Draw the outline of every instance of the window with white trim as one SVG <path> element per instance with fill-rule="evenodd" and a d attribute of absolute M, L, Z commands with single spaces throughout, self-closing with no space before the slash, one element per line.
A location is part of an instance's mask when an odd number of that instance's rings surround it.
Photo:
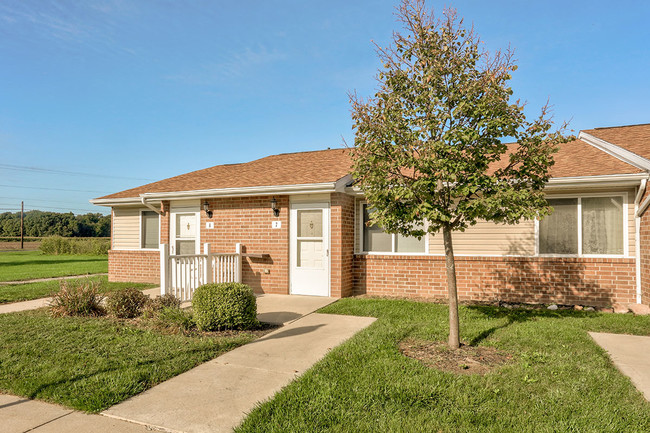
<path fill-rule="evenodd" d="M 159 229 L 160 225 L 159 220 L 159 216 L 156 212 L 150 211 L 141 211 L 141 248 L 146 249 L 155 249 L 159 248 L 159 242 L 160 234 Z"/>
<path fill-rule="evenodd" d="M 370 217 L 370 210 L 367 204 L 362 204 L 362 211 L 363 215 L 362 222 L 362 252 L 369 252 L 406 253 L 426 253 L 426 247 L 425 236 L 419 239 L 417 237 L 386 233 L 381 227 L 375 224 L 369 225 Z"/>
<path fill-rule="evenodd" d="M 585 197 L 548 199 L 549 204 L 554 208 L 554 212 L 539 222 L 539 254 L 593 255 L 623 255 L 625 251 L 625 222 L 624 201 L 622 196 L 600 196 L 598 197 Z"/>

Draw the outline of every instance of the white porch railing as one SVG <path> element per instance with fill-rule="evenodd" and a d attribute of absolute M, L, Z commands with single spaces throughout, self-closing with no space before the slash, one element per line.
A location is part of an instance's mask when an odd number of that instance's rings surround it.
<path fill-rule="evenodd" d="M 230 282 L 241 282 L 241 265 L 242 259 L 241 244 L 236 244 L 236 253 L 210 253 L 210 243 L 205 243 L 204 248 L 204 254 L 186 255 L 169 255 L 169 244 L 160 244 L 160 257 L 161 296 L 169 292 L 183 301 L 191 300 L 194 292 L 202 284 Z"/>

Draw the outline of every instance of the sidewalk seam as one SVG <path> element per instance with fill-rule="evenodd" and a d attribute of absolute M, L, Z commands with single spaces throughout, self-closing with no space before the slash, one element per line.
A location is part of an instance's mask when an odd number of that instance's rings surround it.
<path fill-rule="evenodd" d="M 74 411 L 70 411 L 70 412 L 64 414 L 60 416 L 54 418 L 34 427 L 27 430 L 23 433 L 27 433 L 35 430 L 41 427 L 68 416 L 73 413 L 74 413 Z"/>

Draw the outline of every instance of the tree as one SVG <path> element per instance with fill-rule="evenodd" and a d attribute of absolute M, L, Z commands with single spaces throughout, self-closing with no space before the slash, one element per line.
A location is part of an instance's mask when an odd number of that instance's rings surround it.
<path fill-rule="evenodd" d="M 355 142 L 351 150 L 354 177 L 372 209 L 371 221 L 391 233 L 420 237 L 441 231 L 443 235 L 449 302 L 449 346 L 456 349 L 460 346 L 455 264 L 452 237 L 452 231 L 462 231 L 481 220 L 512 224 L 548 214 L 551 210 L 543 194 L 557 145 L 568 140 L 563 134 L 565 125 L 553 132 L 547 104 L 535 120 L 529 122 L 524 114 L 524 103 L 510 101 L 512 90 L 507 85 L 516 66 L 511 50 L 490 53 L 483 49 L 479 37 L 458 18 L 454 9 L 445 9 L 440 20 L 427 11 L 423 0 L 404 0 L 398 9 L 397 16 L 404 26 L 405 34 L 393 33 L 393 47 L 376 47 L 383 66 L 377 75 L 378 90 L 374 97 L 365 100 L 354 94 L 350 94 Z M 514 139 L 515 143 L 503 144 L 505 138 Z"/>

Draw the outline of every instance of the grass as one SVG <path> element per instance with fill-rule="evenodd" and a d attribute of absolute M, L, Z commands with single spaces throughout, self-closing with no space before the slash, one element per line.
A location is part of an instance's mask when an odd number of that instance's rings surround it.
<path fill-rule="evenodd" d="M 255 339 L 253 333 L 242 333 L 229 337 L 190 337 L 176 334 L 168 335 L 152 330 L 137 328 L 124 322 L 110 319 L 77 318 L 51 318 L 45 310 L 0 315 L 0 391 L 61 404 L 72 408 L 89 412 L 98 412 L 213 358 L 225 352 Z"/>
<path fill-rule="evenodd" d="M 7 252 L 0 252 L 0 281 L 15 281 L 44 278 L 77 275 L 104 273 L 108 272 L 108 267 L 107 256 L 90 256 L 80 255 L 76 256 L 50 255 L 44 255 L 38 251 L 11 251 Z"/>
<path fill-rule="evenodd" d="M 483 376 L 446 373 L 424 366 L 419 362 L 404 356 L 397 350 L 398 342 L 408 337 L 430 340 L 447 340 L 447 309 L 445 305 L 378 299 L 343 299 L 320 311 L 327 313 L 378 317 L 374 324 L 331 352 L 315 366 L 268 401 L 251 412 L 237 432 L 476 432 L 603 432 L 650 431 L 650 405 L 625 377 L 615 369 L 604 351 L 592 341 L 586 331 L 594 331 L 650 335 L 650 317 L 569 311 L 528 310 L 511 310 L 492 307 L 465 306 L 460 308 L 462 341 L 478 345 L 491 346 L 514 355 L 511 363 Z"/>
<path fill-rule="evenodd" d="M 58 291 L 60 280 L 47 281 L 31 283 L 25 283 L 9 285 L 0 285 L 0 304 L 37 299 L 49 296 L 53 292 Z M 108 282 L 107 276 L 96 276 L 70 280 L 67 281 L 84 280 L 88 280 L 100 283 L 100 292 L 106 293 L 122 289 L 128 287 L 134 287 L 141 290 L 157 286 L 154 284 L 113 282 Z"/>

